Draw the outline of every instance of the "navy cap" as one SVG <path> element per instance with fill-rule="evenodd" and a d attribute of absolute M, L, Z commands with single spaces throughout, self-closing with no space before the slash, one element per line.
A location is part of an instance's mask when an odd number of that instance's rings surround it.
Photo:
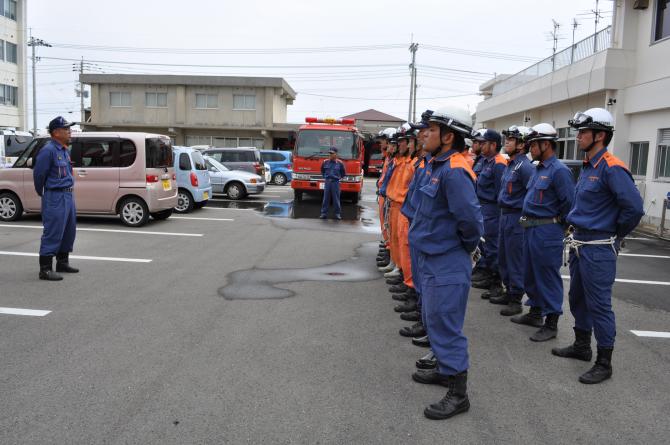
<path fill-rule="evenodd" d="M 488 129 L 479 137 L 477 137 L 474 139 L 488 141 L 497 143 L 497 145 L 501 145 L 502 141 L 502 138 L 500 134 L 496 131 L 492 129 Z"/>
<path fill-rule="evenodd" d="M 59 116 L 50 121 L 50 122 L 48 126 L 48 131 L 51 132 L 56 129 L 63 128 L 68 128 L 74 125 L 75 125 L 75 123 L 69 122 L 64 118 L 61 116 Z"/>
<path fill-rule="evenodd" d="M 424 129 L 429 127 L 429 126 L 427 122 L 419 121 L 421 122 L 414 123 L 410 123 L 411 128 L 415 130 L 420 129 Z"/>
<path fill-rule="evenodd" d="M 329 150 L 329 153 L 337 153 L 338 151 L 339 150 L 335 147 L 331 147 Z"/>

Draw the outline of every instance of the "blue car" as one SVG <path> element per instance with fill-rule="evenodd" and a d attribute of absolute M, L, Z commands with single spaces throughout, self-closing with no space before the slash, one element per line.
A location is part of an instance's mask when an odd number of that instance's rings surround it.
<path fill-rule="evenodd" d="M 293 172 L 292 167 L 292 151 L 260 150 L 262 161 L 269 164 L 271 168 L 272 175 L 271 179 L 274 184 L 279 185 L 285 185 L 292 180 L 292 176 Z"/>
<path fill-rule="evenodd" d="M 209 172 L 203 155 L 199 151 L 189 147 L 173 147 L 174 161 L 174 166 L 178 190 L 178 203 L 174 210 L 178 213 L 187 213 L 191 211 L 195 208 L 201 208 L 206 205 L 212 194 L 212 189 Z"/>

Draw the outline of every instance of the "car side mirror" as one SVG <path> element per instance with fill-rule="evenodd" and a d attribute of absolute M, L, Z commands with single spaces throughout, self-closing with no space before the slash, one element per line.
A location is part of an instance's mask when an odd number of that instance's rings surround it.
<path fill-rule="evenodd" d="M 27 163 L 26 161 L 26 165 L 27 167 L 32 169 L 33 167 L 33 160 L 32 158 L 28 158 Z"/>

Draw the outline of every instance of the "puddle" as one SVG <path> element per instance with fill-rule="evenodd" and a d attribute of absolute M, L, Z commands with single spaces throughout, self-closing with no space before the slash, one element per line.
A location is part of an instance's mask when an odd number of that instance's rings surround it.
<path fill-rule="evenodd" d="M 380 275 L 372 259 L 379 248 L 376 242 L 362 244 L 356 251 L 356 255 L 346 260 L 327 265 L 310 268 L 288 269 L 250 269 L 233 272 L 227 276 L 228 284 L 218 290 L 219 295 L 229 300 L 241 300 L 283 299 L 294 296 L 295 292 L 275 286 L 279 284 L 306 281 L 328 281 L 359 282 L 377 279 Z"/>

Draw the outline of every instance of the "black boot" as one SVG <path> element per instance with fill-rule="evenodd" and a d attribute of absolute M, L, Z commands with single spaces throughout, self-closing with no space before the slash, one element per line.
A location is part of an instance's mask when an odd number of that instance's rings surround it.
<path fill-rule="evenodd" d="M 394 300 L 403 302 L 408 300 L 410 298 L 408 294 L 406 293 L 395 293 L 393 294 L 392 295 L 392 299 Z"/>
<path fill-rule="evenodd" d="M 501 286 L 495 286 L 491 288 L 491 292 L 492 296 L 489 299 L 489 303 L 497 305 L 508 305 L 510 301 L 510 297 L 507 292 L 503 290 Z"/>
<path fill-rule="evenodd" d="M 528 313 L 526 314 L 515 316 L 511 318 L 511 321 L 518 324 L 526 325 L 540 328 L 539 327 L 543 326 L 542 308 L 538 307 L 531 307 Z"/>
<path fill-rule="evenodd" d="M 43 280 L 52 281 L 59 281 L 63 279 L 59 274 L 53 271 L 53 256 L 39 256 L 39 262 L 40 266 L 39 279 Z"/>
<path fill-rule="evenodd" d="M 423 347 L 430 347 L 430 342 L 427 336 L 423 336 L 425 337 L 412 338 L 412 344 L 416 346 Z"/>
<path fill-rule="evenodd" d="M 390 257 L 382 260 L 378 260 L 376 264 L 377 264 L 377 267 L 385 267 L 389 265 L 390 263 Z"/>
<path fill-rule="evenodd" d="M 482 293 L 481 298 L 484 299 L 497 298 L 504 294 L 504 289 L 501 287 L 494 287 L 487 290 Z"/>
<path fill-rule="evenodd" d="M 426 330 L 421 321 L 420 321 L 409 327 L 403 327 L 399 332 L 401 336 L 408 337 L 421 337 L 426 335 Z"/>
<path fill-rule="evenodd" d="M 69 253 L 65 252 L 66 253 L 61 253 L 57 254 L 56 259 L 56 271 L 62 273 L 78 273 L 79 269 L 71 267 L 69 264 Z"/>
<path fill-rule="evenodd" d="M 579 381 L 584 384 L 597 384 L 612 377 L 611 357 L 612 357 L 613 348 L 607 348 L 597 347 L 597 356 L 595 364 L 591 369 L 579 377 Z"/>
<path fill-rule="evenodd" d="M 480 281 L 488 277 L 489 274 L 487 270 L 480 268 L 475 270 L 474 270 L 471 277 L 471 281 L 473 282 Z"/>
<path fill-rule="evenodd" d="M 421 316 L 420 312 L 416 311 L 412 312 L 401 313 L 400 315 L 400 319 L 406 321 L 413 321 L 415 322 L 421 320 Z"/>
<path fill-rule="evenodd" d="M 539 330 L 530 337 L 530 340 L 536 342 L 542 342 L 547 341 L 551 339 L 556 338 L 557 334 L 557 323 L 560 315 L 555 313 L 546 315 L 544 324 Z"/>
<path fill-rule="evenodd" d="M 449 390 L 443 399 L 436 403 L 431 405 L 424 410 L 424 415 L 428 418 L 434 420 L 441 420 L 446 419 L 458 414 L 463 413 L 468 411 L 470 407 L 469 400 L 467 394 L 467 371 L 451 376 L 448 376 Z"/>
<path fill-rule="evenodd" d="M 431 350 L 430 352 L 415 362 L 416 367 L 419 369 L 429 370 L 437 368 L 437 360 L 434 354 Z"/>
<path fill-rule="evenodd" d="M 449 388 L 449 381 L 448 376 L 442 375 L 438 371 L 433 369 L 429 370 L 421 370 L 421 369 L 412 373 L 412 379 L 419 383 L 426 384 L 430 384 L 441 385 Z"/>
<path fill-rule="evenodd" d="M 393 311 L 401 313 L 410 312 L 416 311 L 417 308 L 416 299 L 409 299 L 403 304 L 395 306 Z"/>
<path fill-rule="evenodd" d="M 404 283 L 405 282 L 401 282 L 400 284 L 392 286 L 389 288 L 389 292 L 394 293 L 404 293 L 406 292 L 411 288 Z"/>
<path fill-rule="evenodd" d="M 591 337 L 591 332 L 574 328 L 573 327 L 575 334 L 575 340 L 573 344 L 563 348 L 553 348 L 551 352 L 553 355 L 566 358 L 573 358 L 584 361 L 590 361 L 592 358 L 592 350 L 590 345 Z"/>
<path fill-rule="evenodd" d="M 403 281 L 401 277 L 392 277 L 394 278 L 389 278 L 385 280 L 386 284 L 391 285 L 396 285 L 402 283 Z"/>
<path fill-rule="evenodd" d="M 520 314 L 522 311 L 522 307 L 521 303 L 523 295 L 508 295 L 508 302 L 507 306 L 500 310 L 500 314 L 503 316 L 510 316 Z"/>

